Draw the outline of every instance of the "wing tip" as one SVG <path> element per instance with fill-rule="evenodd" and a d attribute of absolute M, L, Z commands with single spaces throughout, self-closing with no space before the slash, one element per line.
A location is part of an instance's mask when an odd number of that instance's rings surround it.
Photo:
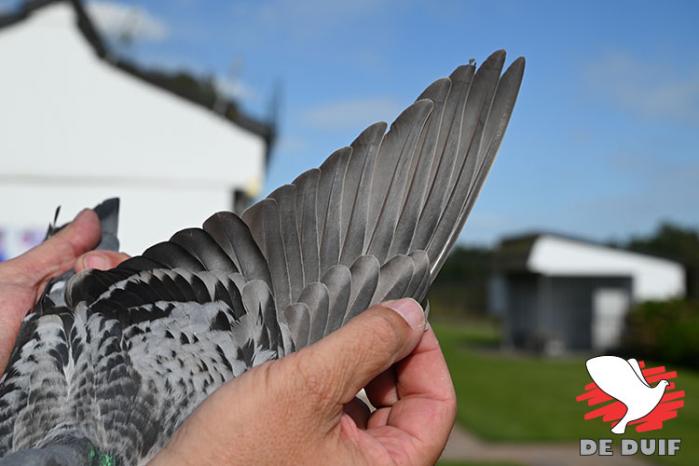
<path fill-rule="evenodd" d="M 518 94 L 523 78 L 525 67 L 526 62 L 524 57 L 519 57 L 513 61 L 504 73 L 500 79 L 501 83 L 507 86 L 513 86 L 514 88 L 515 95 Z"/>
<path fill-rule="evenodd" d="M 512 73 L 523 74 L 526 64 L 526 60 L 524 56 L 520 56 L 511 63 L 506 73 L 511 71 Z"/>
<path fill-rule="evenodd" d="M 490 54 L 483 62 L 478 69 L 495 69 L 502 68 L 506 59 L 506 52 L 503 48 Z"/>

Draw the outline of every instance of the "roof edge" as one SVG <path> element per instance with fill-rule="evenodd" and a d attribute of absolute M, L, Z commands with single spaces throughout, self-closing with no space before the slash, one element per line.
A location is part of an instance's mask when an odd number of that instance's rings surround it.
<path fill-rule="evenodd" d="M 509 245 L 517 243 L 528 243 L 525 247 L 528 258 L 532 254 L 535 243 L 540 239 L 547 237 L 605 249 L 618 253 L 631 255 L 649 259 L 684 268 L 684 264 L 678 261 L 661 256 L 635 251 L 611 244 L 574 235 L 551 231 L 530 231 L 523 233 L 505 237 L 501 239 L 496 247 L 497 250 L 502 250 Z"/>

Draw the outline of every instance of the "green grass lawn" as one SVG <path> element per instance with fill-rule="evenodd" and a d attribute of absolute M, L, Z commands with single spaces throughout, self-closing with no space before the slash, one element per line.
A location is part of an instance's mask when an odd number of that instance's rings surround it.
<path fill-rule="evenodd" d="M 582 358 L 560 359 L 548 359 L 522 355 L 508 355 L 492 350 L 499 337 L 496 327 L 480 324 L 446 324 L 434 323 L 433 327 L 438 335 L 455 383 L 458 399 L 457 422 L 487 441 L 527 442 L 558 441 L 576 442 L 581 438 L 612 438 L 609 426 L 600 420 L 584 421 L 583 416 L 587 409 L 587 405 L 575 402 L 575 397 L 582 392 L 589 379 Z M 682 438 L 681 452 L 677 457 L 653 458 L 666 464 L 683 465 L 694 465 L 699 463 L 699 403 L 692 403 L 699 393 L 699 374 L 686 369 L 679 370 L 678 385 L 686 391 L 685 406 L 679 413 L 678 418 L 668 421 L 662 431 L 651 432 L 642 436 L 655 438 Z M 628 436 L 638 438 L 642 435 L 634 433 Z"/>

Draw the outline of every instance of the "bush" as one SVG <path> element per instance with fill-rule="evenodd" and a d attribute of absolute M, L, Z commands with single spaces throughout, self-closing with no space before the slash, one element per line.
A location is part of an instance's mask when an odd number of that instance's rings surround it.
<path fill-rule="evenodd" d="M 492 252 L 489 248 L 457 246 L 448 257 L 440 273 L 432 286 L 428 296 L 431 309 L 431 316 L 437 319 L 461 319 L 468 317 L 483 315 L 487 307 L 487 283 L 492 267 Z"/>
<path fill-rule="evenodd" d="M 699 367 L 699 301 L 693 300 L 677 300 L 667 301 L 655 301 L 647 302 L 637 305 L 629 314 L 627 324 L 627 330 L 624 342 L 628 352 L 636 357 L 693 367 Z"/>

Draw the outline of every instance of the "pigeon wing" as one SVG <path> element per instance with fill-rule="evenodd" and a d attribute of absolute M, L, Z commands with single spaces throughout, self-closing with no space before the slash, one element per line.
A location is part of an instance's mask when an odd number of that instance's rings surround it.
<path fill-rule="evenodd" d="M 340 326 L 363 309 L 380 301 L 407 296 L 422 301 L 458 235 L 490 168 L 510 117 L 520 85 L 524 67 L 523 59 L 517 59 L 503 75 L 505 52 L 496 52 L 477 69 L 472 65 L 460 66 L 448 77 L 434 82 L 396 120 L 386 133 L 384 123 L 374 124 L 361 133 L 350 146 L 337 150 L 318 168 L 305 172 L 290 184 L 277 189 L 265 199 L 249 208 L 242 217 L 269 264 L 271 284 L 277 305 L 290 327 L 297 347 L 317 340 Z"/>
<path fill-rule="evenodd" d="M 384 300 L 407 296 L 423 301 L 475 201 L 500 144 L 519 90 L 525 63 L 520 57 L 502 74 L 506 53 L 498 50 L 477 69 L 473 64 L 458 67 L 449 77 L 434 82 L 396 120 L 387 132 L 385 123 L 377 123 L 364 130 L 350 146 L 335 151 L 319 168 L 311 169 L 245 211 L 241 217 L 228 212 L 217 213 L 206 221 L 201 229 L 188 229 L 121 265 L 113 273 L 93 272 L 74 282 L 68 292 L 71 302 L 90 301 L 125 272 L 179 267 L 189 271 L 222 270 L 241 273 L 248 280 L 263 280 L 271 289 L 281 322 L 290 329 L 296 349 L 314 341 L 333 331 L 366 307 Z"/>

